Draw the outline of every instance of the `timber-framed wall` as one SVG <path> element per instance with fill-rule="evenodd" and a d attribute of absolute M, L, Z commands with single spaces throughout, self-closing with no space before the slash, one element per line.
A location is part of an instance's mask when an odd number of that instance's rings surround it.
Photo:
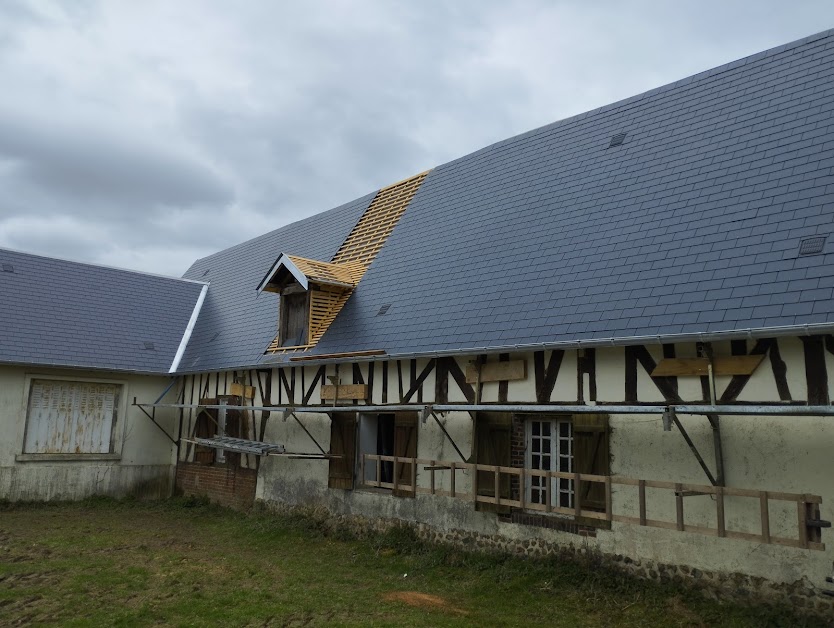
<path fill-rule="evenodd" d="M 358 449 L 348 453 L 356 460 L 354 488 L 328 488 L 328 460 L 292 460 L 240 454 L 239 466 L 258 471 L 257 499 L 276 504 L 324 504 L 333 511 L 423 522 L 441 529 L 454 528 L 515 538 L 522 536 L 570 546 L 588 544 L 599 551 L 788 583 L 804 579 L 822 591 L 831 572 L 832 543 L 820 527 L 821 541 L 801 537 L 797 504 L 802 504 L 806 519 L 824 521 L 834 519 L 830 453 L 834 440 L 832 417 L 758 415 L 744 416 L 703 416 L 679 414 L 669 419 L 671 431 L 664 431 L 661 414 L 619 414 L 611 411 L 626 405 L 637 407 L 714 404 L 744 409 L 760 405 L 797 414 L 806 406 L 829 406 L 834 368 L 834 339 L 828 336 L 774 338 L 704 344 L 691 343 L 395 360 L 376 355 L 353 363 L 308 365 L 302 362 L 264 368 L 187 375 L 182 378 L 179 401 L 187 407 L 245 389 L 241 419 L 252 439 L 282 444 L 294 451 L 317 452 L 315 442 L 332 454 L 330 407 L 398 406 L 476 404 L 498 408 L 501 404 L 546 405 L 559 415 L 566 406 L 579 406 L 608 417 L 607 440 L 610 479 L 626 478 L 639 484 L 613 486 L 610 498 L 632 523 L 541 512 L 521 505 L 519 472 L 526 447 L 523 412 L 513 413 L 506 478 L 499 478 L 498 495 L 508 489 L 506 508 L 475 508 L 490 495 L 449 504 L 449 472 L 427 472 L 424 465 L 412 477 L 421 494 L 414 499 L 363 481 Z M 461 463 L 456 489 L 472 496 L 473 473 L 465 470 L 477 449 L 477 421 L 470 412 L 448 410 L 416 423 L 416 454 L 399 458 L 437 464 Z M 727 374 L 723 365 L 710 375 L 699 374 L 703 357 L 716 361 L 737 356 L 755 365 L 749 373 Z M 777 545 L 763 542 L 761 497 L 763 493 L 801 496 L 783 504 L 766 496 L 768 536 L 798 541 Z M 196 426 L 197 408 L 183 407 L 180 437 L 188 440 Z M 299 422 L 259 407 L 306 407 Z M 180 461 L 193 462 L 196 446 L 182 444 Z M 687 371 L 677 375 L 651 375 L 660 367 Z M 640 526 L 640 519 L 669 522 L 666 527 Z M 707 535 L 692 533 L 708 527 L 716 531 Z M 432 485 L 447 497 L 430 496 Z M 718 498 L 724 526 L 717 523 Z M 348 392 L 333 392 L 333 381 Z"/>

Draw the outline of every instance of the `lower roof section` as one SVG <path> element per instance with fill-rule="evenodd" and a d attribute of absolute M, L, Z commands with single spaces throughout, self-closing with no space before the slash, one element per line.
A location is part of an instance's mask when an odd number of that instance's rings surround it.
<path fill-rule="evenodd" d="M 160 374 L 168 373 L 181 347 L 206 285 L 198 282 L 88 264 L 0 249 L 0 364 L 32 365 L 48 367 Z"/>

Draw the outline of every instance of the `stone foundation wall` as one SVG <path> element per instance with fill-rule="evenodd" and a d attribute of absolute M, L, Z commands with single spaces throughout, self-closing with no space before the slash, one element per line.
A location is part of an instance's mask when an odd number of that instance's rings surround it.
<path fill-rule="evenodd" d="M 682 565 L 667 564 L 645 560 L 635 560 L 626 556 L 605 554 L 583 545 L 581 539 L 575 544 L 565 545 L 538 539 L 514 540 L 498 534 L 489 535 L 461 529 L 442 530 L 424 523 L 332 513 L 321 507 L 292 506 L 284 503 L 258 501 L 261 506 L 273 512 L 296 513 L 309 513 L 320 517 L 324 512 L 334 528 L 346 528 L 359 537 L 374 533 L 380 533 L 399 526 L 410 526 L 420 538 L 428 542 L 456 547 L 468 551 L 509 554 L 528 558 L 561 557 L 567 560 L 592 560 L 602 566 L 623 572 L 633 577 L 664 583 L 673 583 L 693 588 L 711 599 L 753 604 L 788 605 L 806 614 L 823 617 L 834 622 L 834 599 L 804 579 L 790 584 L 775 583 L 765 579 L 738 573 L 710 572 Z"/>

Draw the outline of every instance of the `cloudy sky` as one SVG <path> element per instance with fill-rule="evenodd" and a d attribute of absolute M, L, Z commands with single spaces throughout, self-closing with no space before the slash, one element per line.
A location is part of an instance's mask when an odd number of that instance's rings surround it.
<path fill-rule="evenodd" d="M 834 26 L 834 1 L 593 1 L 327 1 L 91 0 L 35 1 L 0 0 L 0 247 L 180 276 L 194 259 L 343 202 L 506 137 L 635 94 L 709 68 Z"/>

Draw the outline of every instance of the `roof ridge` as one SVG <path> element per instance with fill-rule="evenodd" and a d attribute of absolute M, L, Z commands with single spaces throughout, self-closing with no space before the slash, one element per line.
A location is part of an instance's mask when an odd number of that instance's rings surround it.
<path fill-rule="evenodd" d="M 178 282 L 184 282 L 202 285 L 208 285 L 207 282 L 156 273 L 97 263 L 72 259 L 64 257 L 53 256 L 4 247 L 0 247 L 0 253 L 6 252 L 21 255 L 85 266 L 134 274 L 153 277 L 170 280 Z"/>

